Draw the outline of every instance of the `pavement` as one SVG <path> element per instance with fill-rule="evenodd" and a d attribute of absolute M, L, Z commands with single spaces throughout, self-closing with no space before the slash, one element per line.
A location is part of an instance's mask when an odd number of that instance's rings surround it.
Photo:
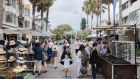
<path fill-rule="evenodd" d="M 76 56 L 73 49 L 71 50 L 72 54 L 72 57 L 74 61 L 72 65 L 71 66 L 71 75 L 72 73 L 71 77 L 73 78 L 65 78 L 65 74 L 64 76 L 65 72 L 63 71 L 64 67 L 58 62 L 60 61 L 61 53 L 60 54 L 57 58 L 57 62 L 58 60 L 57 65 L 57 69 L 54 69 L 51 64 L 48 64 L 48 72 L 44 74 L 39 75 L 41 76 L 36 76 L 35 79 L 79 79 L 81 78 L 77 78 L 77 65 L 78 65 L 76 61 Z M 91 71 L 90 68 L 88 72 L 90 76 L 82 78 L 80 79 L 92 79 L 91 76 Z M 103 75 L 101 74 L 97 74 L 97 78 L 95 79 L 105 79 Z M 60 49 L 62 49 L 61 46 Z M 62 50 L 59 51 L 62 52 Z"/>

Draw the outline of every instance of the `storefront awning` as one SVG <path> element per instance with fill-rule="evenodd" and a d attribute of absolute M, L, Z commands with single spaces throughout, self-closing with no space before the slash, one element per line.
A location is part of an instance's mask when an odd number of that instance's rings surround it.
<path fill-rule="evenodd" d="M 140 24 L 140 9 L 139 9 L 135 11 L 130 13 L 128 16 L 127 21 L 126 19 L 126 24 L 132 25 L 136 24 Z"/>

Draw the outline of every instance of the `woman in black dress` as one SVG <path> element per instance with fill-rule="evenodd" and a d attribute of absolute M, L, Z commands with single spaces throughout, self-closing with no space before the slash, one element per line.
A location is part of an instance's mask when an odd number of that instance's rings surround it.
<path fill-rule="evenodd" d="M 63 52 L 61 56 L 61 60 L 63 60 L 65 57 L 65 55 L 68 55 L 69 58 L 72 59 L 71 56 L 70 49 L 70 45 L 67 40 L 64 41 Z M 64 62 L 63 61 L 60 62 L 63 66 Z M 73 63 L 71 62 L 70 62 L 71 64 Z"/>
<path fill-rule="evenodd" d="M 96 77 L 97 68 L 96 68 L 98 61 L 98 51 L 96 45 L 97 47 L 97 43 L 93 43 L 93 45 L 90 56 L 89 63 L 91 64 L 92 68 L 92 75 L 93 79 L 97 78 Z"/>

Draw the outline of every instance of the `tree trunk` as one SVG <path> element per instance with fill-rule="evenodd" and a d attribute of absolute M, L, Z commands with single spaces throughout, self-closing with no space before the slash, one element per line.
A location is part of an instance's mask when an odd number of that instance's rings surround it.
<path fill-rule="evenodd" d="M 107 25 L 111 25 L 110 16 L 110 2 L 108 0 L 108 20 Z"/>
<path fill-rule="evenodd" d="M 0 20 L 0 29 L 2 29 L 3 21 L 2 23 L 3 19 L 3 0 L 0 0 L 0 17 L 1 15 Z"/>
<path fill-rule="evenodd" d="M 40 31 L 44 30 L 43 29 L 43 12 L 44 10 L 42 8 L 41 13 L 41 27 Z"/>
<path fill-rule="evenodd" d="M 33 9 L 32 14 L 33 16 L 32 27 L 33 30 L 36 30 L 35 23 L 35 4 L 33 4 L 32 7 Z"/>
<path fill-rule="evenodd" d="M 87 15 L 87 19 L 86 22 L 87 20 L 87 24 L 86 28 L 88 29 L 88 13 Z"/>
<path fill-rule="evenodd" d="M 48 22 L 49 16 L 49 7 L 47 8 L 46 17 L 46 31 L 48 30 L 48 26 L 49 20 Z"/>
<path fill-rule="evenodd" d="M 122 4 L 121 6 L 122 0 L 119 0 L 119 25 L 120 25 L 124 24 L 122 22 Z"/>
<path fill-rule="evenodd" d="M 91 16 L 91 30 L 92 28 L 93 24 L 92 26 L 93 22 L 93 13 Z"/>

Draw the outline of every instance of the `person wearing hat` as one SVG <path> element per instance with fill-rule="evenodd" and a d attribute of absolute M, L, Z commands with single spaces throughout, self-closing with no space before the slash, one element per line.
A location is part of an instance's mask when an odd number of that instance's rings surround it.
<path fill-rule="evenodd" d="M 34 61 L 35 59 L 34 67 L 34 71 L 33 75 L 35 75 L 35 72 L 37 68 L 38 70 L 38 75 L 41 75 L 41 69 L 42 63 L 41 65 L 42 59 L 42 54 L 43 50 L 40 45 L 39 40 L 36 40 L 35 42 L 35 46 L 33 47 L 34 55 Z"/>

